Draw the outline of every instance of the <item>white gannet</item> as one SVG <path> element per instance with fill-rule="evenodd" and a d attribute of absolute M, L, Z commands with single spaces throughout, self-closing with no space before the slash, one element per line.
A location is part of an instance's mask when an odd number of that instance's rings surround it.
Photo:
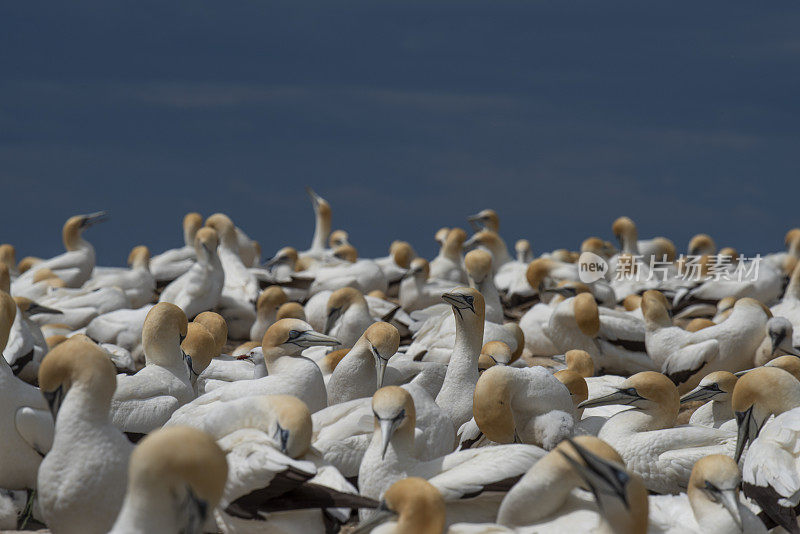
<path fill-rule="evenodd" d="M 26 382 L 35 383 L 38 375 L 38 368 L 44 356 L 48 351 L 48 347 L 41 329 L 31 320 L 31 316 L 41 313 L 57 314 L 61 311 L 43 306 L 24 297 L 15 297 L 16 313 L 3 355 L 10 366 L 13 373 Z"/>
<path fill-rule="evenodd" d="M 44 455 L 51 447 L 53 435 L 53 421 L 46 403 L 37 389 L 15 377 L 7 363 L 0 357 L 0 394 L 2 398 L 0 413 L 0 432 L 3 436 L 0 447 L 0 487 L 18 490 L 35 488 L 37 471 Z M 0 291 L 0 353 L 5 347 L 16 312 L 15 303 L 8 293 Z"/>
<path fill-rule="evenodd" d="M 292 278 L 302 280 L 312 280 L 307 294 L 312 295 L 325 290 L 335 290 L 347 286 L 356 288 L 365 293 L 376 290 L 384 292 L 388 291 L 388 286 L 386 277 L 381 269 L 375 261 L 367 259 L 359 259 L 357 250 L 352 245 L 342 245 L 333 250 L 333 259 L 339 260 L 334 264 L 321 266 L 315 270 L 305 273 L 295 273 Z"/>
<path fill-rule="evenodd" d="M 617 450 L 628 468 L 642 477 L 648 489 L 658 493 L 678 493 L 686 489 L 694 461 L 709 454 L 726 453 L 731 456 L 734 452 L 735 434 L 718 429 L 698 426 L 674 426 L 679 410 L 679 395 L 676 387 L 666 376 L 655 372 L 643 372 L 632 376 L 619 385 L 617 391 L 599 398 L 591 398 L 578 405 L 584 408 L 614 404 L 630 405 L 632 409 L 622 411 L 608 419 L 597 435 Z"/>
<path fill-rule="evenodd" d="M 515 244 L 515 249 L 517 256 L 516 261 L 510 261 L 499 268 L 494 278 L 495 285 L 499 291 L 505 294 L 507 301 L 513 304 L 532 298 L 536 292 L 528 283 L 526 274 L 529 265 L 533 260 L 533 255 L 530 243 L 527 239 L 520 239 Z"/>
<path fill-rule="evenodd" d="M 257 395 L 274 394 L 287 394 L 294 395 L 303 400 L 313 413 L 327 406 L 327 394 L 321 371 L 315 363 L 299 354 L 306 348 L 316 346 L 334 346 L 339 343 L 336 339 L 316 332 L 305 322 L 295 319 L 282 319 L 271 326 L 267 331 L 262 341 L 262 349 L 268 376 L 253 380 L 241 380 L 223 386 L 203 395 L 176 411 L 173 417 L 176 421 L 183 417 L 193 417 L 197 414 L 201 414 L 207 409 L 206 405 L 216 402 Z"/>
<path fill-rule="evenodd" d="M 390 246 L 389 251 L 389 256 L 381 258 L 377 258 L 375 262 L 383 272 L 388 285 L 388 295 L 394 297 L 398 297 L 398 285 L 406 275 L 411 263 L 416 257 L 416 253 L 409 243 L 402 241 L 393 241 Z"/>
<path fill-rule="evenodd" d="M 497 341 L 490 341 L 482 347 L 478 362 L 478 368 L 480 373 L 496 365 L 507 366 L 519 361 L 519 355 L 515 355 L 507 344 Z"/>
<path fill-rule="evenodd" d="M 705 376 L 696 388 L 682 396 L 680 400 L 681 404 L 696 401 L 708 401 L 693 412 L 689 420 L 689 424 L 716 428 L 731 431 L 736 431 L 736 423 L 731 405 L 731 396 L 737 380 L 736 375 L 726 371 L 716 371 Z"/>
<path fill-rule="evenodd" d="M 208 217 L 205 224 L 216 231 L 219 238 L 219 256 L 224 272 L 224 283 L 218 304 L 219 312 L 228 322 L 229 336 L 235 339 L 248 339 L 251 327 L 255 320 L 255 310 L 254 305 L 258 296 L 258 283 L 254 274 L 250 272 L 239 255 L 235 226 L 229 217 L 221 213 L 217 213 Z"/>
<path fill-rule="evenodd" d="M 288 299 L 286 294 L 280 286 L 270 286 L 263 290 L 259 296 L 256 305 L 256 319 L 250 330 L 249 339 L 260 342 L 267 330 L 277 319 L 277 311 Z"/>
<path fill-rule="evenodd" d="M 554 448 L 561 440 L 572 435 L 574 424 L 574 406 L 568 389 L 546 369 L 540 366 L 520 368 L 497 365 L 487 370 L 480 376 L 475 387 L 473 405 L 474 421 L 485 437 L 496 443 L 520 443 L 533 444 L 548 450 Z"/>
<path fill-rule="evenodd" d="M 738 426 L 738 436 L 735 459 L 739 462 L 746 445 L 750 445 L 742 466 L 744 494 L 758 504 L 764 515 L 774 523 L 793 533 L 799 532 L 796 509 L 800 501 L 800 470 L 798 466 L 798 444 L 800 440 L 800 384 L 790 373 L 775 367 L 760 367 L 747 373 L 738 380 L 733 392 L 732 405 Z"/>
<path fill-rule="evenodd" d="M 338 364 L 331 375 L 327 385 L 329 406 L 351 400 L 372 396 L 376 390 L 382 387 L 389 360 L 398 350 L 400 339 L 400 335 L 395 327 L 385 322 L 378 322 L 369 326 L 347 354 Z"/>
<path fill-rule="evenodd" d="M 797 261 L 791 275 L 789 283 L 780 302 L 771 307 L 772 314 L 776 317 L 780 316 L 784 317 L 790 321 L 793 327 L 794 333 L 790 343 L 795 346 L 800 346 L 800 261 Z M 797 239 L 800 241 L 800 232 Z"/>
<path fill-rule="evenodd" d="M 778 316 L 770 318 L 766 324 L 766 334 L 761 344 L 758 348 L 753 362 L 755 366 L 763 365 L 774 358 L 786 355 L 790 355 L 800 357 L 800 349 L 793 347 L 793 335 L 794 329 L 792 323 L 785 317 Z"/>
<path fill-rule="evenodd" d="M 727 534 L 731 533 L 754 534 L 766 534 L 767 530 L 761 520 L 746 506 L 740 500 L 739 489 L 742 479 L 738 465 L 732 458 L 722 455 L 710 455 L 699 459 L 693 466 L 687 493 L 676 496 L 650 496 L 649 501 L 649 534 Z"/>
<path fill-rule="evenodd" d="M 576 296 L 560 302 L 552 314 L 544 332 L 561 353 L 574 349 L 580 349 L 589 353 L 597 368 L 603 373 L 615 372 L 621 374 L 628 374 L 639 371 L 656 369 L 655 364 L 644 351 L 645 330 L 643 322 L 625 312 L 598 307 L 591 293 L 581 293 Z"/>
<path fill-rule="evenodd" d="M 446 510 L 444 500 L 439 490 L 424 479 L 419 477 L 407 477 L 399 480 L 391 485 L 384 494 L 377 511 L 370 519 L 359 524 L 353 534 L 443 534 L 446 524 Z"/>
<path fill-rule="evenodd" d="M 16 261 L 16 250 L 13 245 L 4 243 L 5 244 L 0 244 L 0 265 L 5 266 L 8 271 L 9 277 L 9 282 L 11 277 L 16 278 L 19 274 Z M 6 287 L 4 291 L 8 292 Z"/>
<path fill-rule="evenodd" d="M 731 314 L 723 323 L 694 332 L 688 332 L 676 326 L 669 326 L 670 320 L 665 304 L 666 300 L 658 292 L 648 291 L 643 295 L 642 308 L 645 319 L 647 352 L 664 373 L 685 390 L 695 387 L 703 374 L 719 370 L 738 371 L 752 367 L 753 357 L 764 337 L 768 314 L 764 306 L 753 299 L 744 298 L 737 301 Z"/>
<path fill-rule="evenodd" d="M 423 309 L 441 302 L 441 294 L 452 289 L 455 284 L 450 281 L 435 279 L 430 279 L 430 268 L 428 262 L 423 258 L 416 258 L 411 261 L 407 274 L 400 283 L 399 290 L 399 299 L 401 307 L 408 312 Z"/>
<path fill-rule="evenodd" d="M 199 379 L 201 375 L 210 364 L 213 358 L 221 356 L 217 347 L 217 343 L 214 336 L 204 324 L 197 322 L 192 322 L 188 324 L 186 337 L 181 341 L 181 346 L 189 373 L 190 380 L 195 396 L 199 394 L 200 388 Z"/>
<path fill-rule="evenodd" d="M 146 434 L 162 426 L 176 409 L 194 399 L 195 395 L 190 377 L 192 363 L 181 348 L 181 342 L 187 334 L 188 324 L 186 316 L 180 308 L 170 303 L 159 303 L 148 314 L 143 327 L 142 342 L 145 359 L 145 367 L 133 375 L 118 375 L 116 391 L 111 404 L 112 421 L 116 426 L 130 435 Z"/>
<path fill-rule="evenodd" d="M 184 246 L 166 251 L 151 258 L 150 265 L 150 270 L 157 282 L 162 283 L 170 282 L 182 275 L 190 269 L 196 260 L 196 254 L 194 244 L 196 232 L 203 226 L 202 216 L 198 213 L 190 212 L 185 215 L 182 224 L 183 228 Z"/>
<path fill-rule="evenodd" d="M 251 239 L 242 229 L 237 226 L 235 229 L 237 238 L 238 252 L 241 259 L 244 265 L 249 268 L 257 267 L 260 263 L 261 249 L 260 244 L 256 241 Z"/>
<path fill-rule="evenodd" d="M 323 198 L 314 192 L 310 187 L 306 187 L 306 191 L 311 201 L 315 216 L 315 228 L 312 240 L 311 247 L 299 255 L 315 260 L 323 260 L 327 251 L 326 247 L 328 238 L 331 232 L 331 225 L 332 211 L 329 203 Z"/>
<path fill-rule="evenodd" d="M 446 239 L 442 244 L 439 254 L 430 263 L 430 277 L 436 279 L 441 279 L 451 281 L 457 284 L 463 284 L 467 282 L 467 274 L 463 267 L 462 250 L 463 245 L 466 239 L 466 234 L 462 228 L 453 228 L 448 231 Z"/>
<path fill-rule="evenodd" d="M 202 532 L 204 523 L 211 514 L 222 496 L 228 473 L 228 467 L 225 455 L 211 436 L 194 428 L 177 426 L 158 430 L 144 439 L 131 454 L 127 490 L 120 512 L 110 532 L 114 534 L 131 534 L 143 532 L 155 534 L 169 534 L 177 532 Z"/>
<path fill-rule="evenodd" d="M 106 287 L 116 287 L 122 289 L 129 300 L 131 308 L 138 308 L 152 302 L 156 285 L 155 279 L 151 273 L 149 266 L 150 256 L 149 248 L 143 246 L 136 246 L 130 253 L 128 260 L 129 269 L 122 269 L 111 271 L 107 271 L 100 275 L 96 275 L 84 284 L 83 288 L 87 290 L 94 290 Z"/>
<path fill-rule="evenodd" d="M 180 307 L 191 318 L 202 312 L 215 308 L 219 302 L 224 283 L 225 275 L 218 253 L 218 239 L 217 234 L 212 228 L 201 228 L 197 233 L 195 239 L 195 248 L 197 260 L 191 268 L 185 273 L 168 285 L 160 295 L 159 302 L 170 302 Z"/>
<path fill-rule="evenodd" d="M 375 322 L 370 314 L 366 299 L 359 290 L 351 287 L 344 287 L 333 292 L 328 299 L 326 307 L 326 317 L 323 332 L 336 338 L 343 348 L 352 347 L 370 325 Z"/>
<path fill-rule="evenodd" d="M 141 345 L 141 335 L 145 319 L 153 305 L 149 304 L 137 309 L 121 309 L 100 315 L 91 320 L 87 326 L 85 332 L 92 339 L 98 343 L 110 343 L 121 347 L 129 351 L 136 361 L 143 362 L 143 355 Z"/>
<path fill-rule="evenodd" d="M 485 317 L 487 321 L 498 323 L 502 323 L 504 317 L 502 305 L 499 295 L 495 286 L 492 271 L 493 262 L 492 255 L 484 250 L 478 249 L 466 253 L 464 262 L 468 277 L 470 286 L 479 291 L 484 298 L 485 306 Z"/>
<path fill-rule="evenodd" d="M 39 382 L 42 392 L 56 419 L 53 446 L 42 462 L 38 472 L 39 507 L 46 523 L 55 534 L 77 534 L 106 533 L 111 529 L 122 504 L 127 483 L 127 468 L 132 446 L 121 432 L 110 422 L 109 410 L 116 383 L 114 366 L 100 348 L 82 338 L 74 338 L 58 345 L 44 359 L 39 371 Z"/>
<path fill-rule="evenodd" d="M 92 245 L 82 238 L 82 232 L 91 226 L 106 219 L 106 212 L 98 212 L 86 215 L 77 215 L 70 218 L 65 222 L 62 232 L 63 241 L 66 252 L 60 255 L 39 262 L 19 276 L 12 284 L 12 294 L 16 295 L 20 291 L 32 284 L 35 273 L 40 269 L 47 268 L 57 275 L 68 287 L 77 288 L 89 279 L 95 264 L 95 251 Z"/>
<path fill-rule="evenodd" d="M 418 476 L 426 479 L 442 493 L 447 505 L 448 523 L 460 521 L 489 521 L 495 517 L 504 491 L 546 452 L 532 445 L 515 444 L 495 446 L 456 452 L 433 460 L 421 461 L 414 455 L 415 406 L 410 394 L 401 387 L 387 386 L 376 392 L 372 399 L 375 432 L 359 469 L 359 487 L 362 495 L 377 499 L 397 480 L 410 476 Z"/>

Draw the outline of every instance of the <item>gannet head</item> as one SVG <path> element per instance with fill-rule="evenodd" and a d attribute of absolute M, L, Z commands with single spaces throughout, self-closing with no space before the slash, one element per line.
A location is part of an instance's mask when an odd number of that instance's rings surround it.
<path fill-rule="evenodd" d="M 16 267 L 15 251 L 15 247 L 10 244 L 0 244 L 0 264 L 6 265 L 10 270 Z"/>
<path fill-rule="evenodd" d="M 466 249 L 473 249 L 477 247 L 483 247 L 496 257 L 503 253 L 505 248 L 505 244 L 497 233 L 487 229 L 483 229 L 476 233 L 463 244 Z"/>
<path fill-rule="evenodd" d="M 586 351 L 578 349 L 574 349 L 566 352 L 564 356 L 567 369 L 576 373 L 585 378 L 594 376 L 594 364 L 592 358 Z"/>
<path fill-rule="evenodd" d="M 333 292 L 330 296 L 326 305 L 326 320 L 324 333 L 329 334 L 336 323 L 351 307 L 359 307 L 367 310 L 366 299 L 359 290 L 351 287 L 344 287 Z"/>
<path fill-rule="evenodd" d="M 69 218 L 65 223 L 62 230 L 62 237 L 65 248 L 68 251 L 76 250 L 79 246 L 82 232 L 86 229 L 100 222 L 107 220 L 107 212 L 101 211 L 90 214 L 82 215 L 77 215 Z"/>
<path fill-rule="evenodd" d="M 708 504 L 724 507 L 741 531 L 742 525 L 739 509 L 739 487 L 741 483 L 741 474 L 737 463 L 730 457 L 718 454 L 712 454 L 699 459 L 693 466 L 687 490 L 690 504 L 696 517 L 701 517 L 704 509 Z"/>
<path fill-rule="evenodd" d="M 199 213 L 193 212 L 189 212 L 184 216 L 182 224 L 184 237 L 184 242 L 186 246 L 193 246 L 196 233 L 203 226 L 203 218 Z"/>
<path fill-rule="evenodd" d="M 410 244 L 404 241 L 394 241 L 390 247 L 390 254 L 392 257 L 395 264 L 401 268 L 408 269 L 411 262 L 416 256 L 416 254 Z"/>
<path fill-rule="evenodd" d="M 731 262 L 735 262 L 739 260 L 739 256 L 740 256 L 738 252 L 735 248 L 731 247 L 723 247 L 719 252 L 718 257 L 729 257 Z"/>
<path fill-rule="evenodd" d="M 296 270 L 296 264 L 298 260 L 298 253 L 296 249 L 292 247 L 283 247 L 265 264 L 269 269 L 279 265 L 286 265 L 291 266 L 292 270 Z"/>
<path fill-rule="evenodd" d="M 108 410 L 116 387 L 116 368 L 103 350 L 84 336 L 74 336 L 55 347 L 44 357 L 39 368 L 38 375 L 40 389 L 55 419 L 62 402 L 72 387 L 80 387 L 89 393 Z"/>
<path fill-rule="evenodd" d="M 351 263 L 355 263 L 358 258 L 358 254 L 356 249 L 350 244 L 337 246 L 333 251 L 333 256 L 339 259 L 344 260 Z"/>
<path fill-rule="evenodd" d="M 391 485 L 384 495 L 382 500 L 376 512 L 367 520 L 359 524 L 353 534 L 366 534 L 385 522 L 397 519 L 397 525 L 392 531 L 397 533 L 440 534 L 445 531 L 446 517 L 445 503 L 438 489 L 424 479 L 416 477 L 409 477 L 398 481 Z"/>
<path fill-rule="evenodd" d="M 481 293 L 475 289 L 467 287 L 460 287 L 442 294 L 442 299 L 452 306 L 456 319 L 464 320 L 467 318 L 473 318 L 483 323 L 485 316 L 485 301 Z"/>
<path fill-rule="evenodd" d="M 201 323 L 192 322 L 188 324 L 187 334 L 181 345 L 185 358 L 190 377 L 195 378 L 199 376 L 208 366 L 213 358 L 219 356 L 220 352 L 217 349 L 217 343 L 210 331 Z"/>
<path fill-rule="evenodd" d="M 515 242 L 515 250 L 517 257 L 517 261 L 525 263 L 528 263 L 533 260 L 532 248 L 530 242 L 526 239 L 520 239 Z"/>
<path fill-rule="evenodd" d="M 418 278 L 423 281 L 428 279 L 430 275 L 430 269 L 428 261 L 423 258 L 415 258 L 410 262 L 410 266 L 407 275 L 411 277 Z"/>
<path fill-rule="evenodd" d="M 144 269 L 149 268 L 150 254 L 148 247 L 139 245 L 133 248 L 130 253 L 128 259 L 128 265 L 134 269 Z"/>
<path fill-rule="evenodd" d="M 178 363 L 173 359 L 181 354 L 176 350 L 187 335 L 188 321 L 181 308 L 171 303 L 161 302 L 152 307 L 147 314 L 143 325 L 142 336 L 142 344 L 147 362 L 168 366 Z"/>
<path fill-rule="evenodd" d="M 216 256 L 219 243 L 217 232 L 213 229 L 209 227 L 203 227 L 197 231 L 195 236 L 194 247 L 198 258 L 203 258 L 210 259 Z"/>
<path fill-rule="evenodd" d="M 781 351 L 800 357 L 800 353 L 792 346 L 793 334 L 793 325 L 787 318 L 779 316 L 770 318 L 767 322 L 766 329 L 772 345 L 773 355 Z"/>
<path fill-rule="evenodd" d="M 657 247 L 656 258 L 659 261 L 674 262 L 677 256 L 677 250 L 674 244 L 670 239 L 663 237 L 655 237 L 653 240 Z"/>
<path fill-rule="evenodd" d="M 210 435 L 195 428 L 177 425 L 162 428 L 146 436 L 134 450 L 130 457 L 128 492 L 145 492 L 154 497 L 171 500 L 176 517 L 181 523 L 180 532 L 200 532 L 207 518 L 221 499 L 227 478 L 228 466 L 225 454 Z"/>
<path fill-rule="evenodd" d="M 499 341 L 492 341 L 485 344 L 482 348 L 478 363 L 478 367 L 480 372 L 496 365 L 507 366 L 513 360 L 513 355 L 511 350 L 506 343 Z"/>
<path fill-rule="evenodd" d="M 56 346 L 70 338 L 63 334 L 56 334 L 54 335 L 48 336 L 45 340 L 49 350 L 51 350 Z"/>
<path fill-rule="evenodd" d="M 308 347 L 317 346 L 336 346 L 340 344 L 337 339 L 317 332 L 306 322 L 296 319 L 281 319 L 268 328 L 262 340 L 262 348 L 266 357 L 268 351 L 279 349 L 282 353 L 291 355 L 298 354 Z"/>
<path fill-rule="evenodd" d="M 18 308 L 24 315 L 28 317 L 39 314 L 61 314 L 61 311 L 41 305 L 26 297 L 14 297 L 14 300 Z"/>
<path fill-rule="evenodd" d="M 484 209 L 476 214 L 469 216 L 467 219 L 476 231 L 484 228 L 493 232 L 499 232 L 499 218 L 496 212 L 491 209 Z"/>
<path fill-rule="evenodd" d="M 627 296 L 623 299 L 622 304 L 623 308 L 627 311 L 634 311 L 640 308 L 642 300 L 642 296 L 637 294 L 632 294 Z"/>
<path fill-rule="evenodd" d="M 377 376 L 377 390 L 382 387 L 385 371 L 390 358 L 396 354 L 400 343 L 400 335 L 396 327 L 386 322 L 376 322 L 369 326 L 362 336 L 362 338 L 368 345 L 371 353 L 374 359 Z"/>
<path fill-rule="evenodd" d="M 311 187 L 306 187 L 306 191 L 312 203 L 312 206 L 316 214 L 326 220 L 330 223 L 332 213 L 330 205 L 326 200 L 313 191 Z"/>
<path fill-rule="evenodd" d="M 789 373 L 800 381 L 800 358 L 793 355 L 785 355 L 773 359 L 763 365 L 766 367 L 775 367 L 783 370 Z"/>
<path fill-rule="evenodd" d="M 577 406 L 588 398 L 588 386 L 584 377 L 577 373 L 568 369 L 555 372 L 554 375 L 569 391 L 574 405 Z"/>
<path fill-rule="evenodd" d="M 215 312 L 207 311 L 199 314 L 195 317 L 193 322 L 201 324 L 206 327 L 213 337 L 215 342 L 215 352 L 220 355 L 227 341 L 228 327 L 224 318 Z"/>
<path fill-rule="evenodd" d="M 696 234 L 690 241 L 688 247 L 688 254 L 693 256 L 706 255 L 712 255 L 716 253 L 716 246 L 712 238 L 706 234 Z"/>
<path fill-rule="evenodd" d="M 397 386 L 386 386 L 376 391 L 372 398 L 372 407 L 374 415 L 374 423 L 375 431 L 381 431 L 382 448 L 381 453 L 384 458 L 391 441 L 395 434 L 402 435 L 413 442 L 416 413 L 413 398 L 405 389 Z"/>
<path fill-rule="evenodd" d="M 279 307 L 288 301 L 288 297 L 284 291 L 280 286 L 275 285 L 268 287 L 261 292 L 256 303 L 257 316 L 265 319 L 276 314 Z"/>
<path fill-rule="evenodd" d="M 480 249 L 476 249 L 469 252 L 465 255 L 464 262 L 467 273 L 473 283 L 477 285 L 482 283 L 487 277 L 492 275 L 492 257 L 490 253 Z"/>
<path fill-rule="evenodd" d="M 717 371 L 708 374 L 702 379 L 697 387 L 680 398 L 680 403 L 683 404 L 694 401 L 704 401 L 713 400 L 724 401 L 729 399 L 737 381 L 737 376 L 727 371 Z"/>
<path fill-rule="evenodd" d="M 227 215 L 220 213 L 215 213 L 207 218 L 205 226 L 214 230 L 215 230 L 220 239 L 220 243 L 227 247 L 231 248 L 236 251 L 238 251 L 238 244 L 235 226 L 231 219 Z"/>
<path fill-rule="evenodd" d="M 330 235 L 328 241 L 329 247 L 333 249 L 343 245 L 349 245 L 349 234 L 343 230 L 339 229 L 333 231 Z"/>
<path fill-rule="evenodd" d="M 285 304 L 281 305 L 276 314 L 276 320 L 279 320 L 289 318 L 298 319 L 304 321 L 306 320 L 304 309 L 302 305 L 296 302 L 286 302 Z"/>
<path fill-rule="evenodd" d="M 20 274 L 21 274 L 27 271 L 43 261 L 41 258 L 30 256 L 25 256 L 18 264 L 17 268 Z"/>
<path fill-rule="evenodd" d="M 771 415 L 778 415 L 788 410 L 800 405 L 800 382 L 789 373 L 776 367 L 768 367 L 764 366 L 752 370 L 740 377 L 734 388 L 732 398 L 732 408 L 737 419 L 738 435 L 735 459 L 738 462 L 746 444 L 756 438 L 764 424 Z"/>
<path fill-rule="evenodd" d="M 511 399 L 513 392 L 513 371 L 505 366 L 493 366 L 481 374 L 476 384 L 473 396 L 473 417 L 481 432 L 489 439 L 497 443 L 505 444 L 519 442 L 516 430 L 516 425 L 511 404 Z"/>
<path fill-rule="evenodd" d="M 709 327 L 717 325 L 712 320 L 705 318 L 698 318 L 700 317 L 692 319 L 685 327 L 685 330 L 689 332 L 696 332 Z"/>
<path fill-rule="evenodd" d="M 449 230 L 445 239 L 445 241 L 442 247 L 442 251 L 447 255 L 453 256 L 461 254 L 462 248 L 467 238 L 466 232 L 462 229 L 457 227 Z"/>
<path fill-rule="evenodd" d="M 648 290 L 642 295 L 641 302 L 641 307 L 642 313 L 646 322 L 657 325 L 671 325 L 672 321 L 669 313 L 670 305 L 667 299 L 660 291 L 654 290 Z"/>
<path fill-rule="evenodd" d="M 434 238 L 436 242 L 440 244 L 440 246 L 444 246 L 447 236 L 450 231 L 450 227 L 442 227 L 435 233 Z"/>
<path fill-rule="evenodd" d="M 264 397 L 260 397 L 255 401 L 260 402 L 264 399 L 269 401 L 270 409 L 275 415 L 274 421 L 270 421 L 271 427 L 267 430 L 282 453 L 294 458 L 298 458 L 304 455 L 310 448 L 312 437 L 312 420 L 310 412 L 306 404 L 298 398 L 290 395 L 270 395 Z"/>
<path fill-rule="evenodd" d="M 553 264 L 552 260 L 545 258 L 538 258 L 530 262 L 526 271 L 526 279 L 531 287 L 536 290 L 542 289 L 545 279 L 549 276 L 554 264 Z"/>
<path fill-rule="evenodd" d="M 582 242 L 580 250 L 582 252 L 591 252 L 607 260 L 618 252 L 612 244 L 597 237 L 589 237 Z"/>
<path fill-rule="evenodd" d="M 677 388 L 671 380 L 663 374 L 651 371 L 637 373 L 630 377 L 616 387 L 617 391 L 601 397 L 585 401 L 580 404 L 578 408 L 585 408 L 609 405 L 629 405 L 641 410 L 651 412 L 662 412 L 674 421 L 678 414 L 680 401 Z"/>
<path fill-rule="evenodd" d="M 800 228 L 793 228 L 788 231 L 785 235 L 785 245 L 790 248 L 794 245 L 797 247 L 800 247 Z"/>
<path fill-rule="evenodd" d="M 4 350 L 8 341 L 9 334 L 16 315 L 17 306 L 13 298 L 5 291 L 0 291 L 0 354 Z"/>
<path fill-rule="evenodd" d="M 622 463 L 608 460 L 601 457 L 578 444 L 575 440 L 567 439 L 584 463 L 576 462 L 571 456 L 564 453 L 564 457 L 584 480 L 594 494 L 602 516 L 615 532 L 621 534 L 643 534 L 647 532 L 648 518 L 648 493 L 640 476 L 634 473 L 627 471 Z"/>
<path fill-rule="evenodd" d="M 623 216 L 616 219 L 612 225 L 612 232 L 622 247 L 627 242 L 635 243 L 638 237 L 638 234 L 636 226 L 633 220 L 625 216 Z"/>
<path fill-rule="evenodd" d="M 599 311 L 597 304 L 594 297 L 591 293 L 580 293 L 573 298 L 573 313 L 577 326 L 584 335 L 591 337 L 595 337 L 599 331 L 600 326 Z"/>

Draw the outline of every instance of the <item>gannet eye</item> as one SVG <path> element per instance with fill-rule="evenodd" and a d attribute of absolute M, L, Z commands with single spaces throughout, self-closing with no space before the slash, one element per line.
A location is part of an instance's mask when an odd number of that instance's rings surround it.
<path fill-rule="evenodd" d="M 473 305 L 474 301 L 474 297 L 470 295 L 466 295 L 468 296 L 465 296 L 465 301 L 471 306 Z"/>
<path fill-rule="evenodd" d="M 403 420 L 401 419 L 405 418 L 405 411 L 403 408 L 393 419 L 393 420 L 398 421 Z"/>
<path fill-rule="evenodd" d="M 639 396 L 636 390 L 636 389 L 631 387 L 626 389 L 621 390 L 621 392 L 627 395 L 637 397 Z"/>
<path fill-rule="evenodd" d="M 706 480 L 705 485 L 705 490 L 709 498 L 714 502 L 718 502 L 718 495 L 721 491 L 712 483 Z"/>
<path fill-rule="evenodd" d="M 292 330 L 288 332 L 288 339 L 289 341 L 297 339 L 301 334 L 301 332 L 296 330 Z"/>

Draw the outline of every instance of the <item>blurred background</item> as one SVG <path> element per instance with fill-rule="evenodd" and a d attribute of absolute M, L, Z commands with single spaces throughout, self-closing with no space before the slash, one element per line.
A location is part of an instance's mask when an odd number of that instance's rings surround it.
<path fill-rule="evenodd" d="M 576 249 L 589 234 L 612 239 L 610 224 L 619 214 L 637 221 L 642 238 L 667 235 L 683 252 L 691 235 L 707 231 L 721 245 L 748 253 L 782 250 L 785 230 L 800 225 L 800 92 L 800 4 L 793 2 L 750 3 L 723 1 L 654 3 L 637 1 L 495 1 L 209 2 L 199 1 L 117 2 L 90 0 L 71 2 L 3 2 L 0 9 L 0 241 L 15 244 L 18 255 L 52 256 L 62 251 L 60 227 L 69 215 L 107 209 L 112 220 L 87 232 L 102 264 L 123 264 L 132 245 L 145 244 L 155 253 L 182 243 L 181 219 L 186 211 L 225 212 L 264 248 L 264 259 L 285 244 L 308 248 L 313 230 L 313 212 L 302 188 L 309 184 L 333 205 L 333 227 L 346 229 L 362 256 L 386 255 L 391 239 L 406 239 L 428 257 L 436 253 L 433 233 L 442 225 L 467 227 L 466 216 L 486 207 L 497 209 L 506 242 L 526 236 L 537 253 L 560 247 Z"/>

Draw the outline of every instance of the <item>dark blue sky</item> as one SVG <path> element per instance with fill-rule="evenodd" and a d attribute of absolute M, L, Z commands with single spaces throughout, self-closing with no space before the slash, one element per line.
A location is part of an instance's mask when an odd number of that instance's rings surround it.
<path fill-rule="evenodd" d="M 16 244 L 19 255 L 49 256 L 61 252 L 60 225 L 69 214 L 109 209 L 113 219 L 89 232 L 102 264 L 120 264 L 134 244 L 147 244 L 156 252 L 181 242 L 180 220 L 185 211 L 225 211 L 264 247 L 265 256 L 285 244 L 308 247 L 314 222 L 302 187 L 310 184 L 334 205 L 334 226 L 345 228 L 364 255 L 383 255 L 391 239 L 404 238 L 428 256 L 435 250 L 431 234 L 442 225 L 466 225 L 465 216 L 487 206 L 499 210 L 505 239 L 530 238 L 537 253 L 558 247 L 576 248 L 586 235 L 609 236 L 613 218 L 626 213 L 639 223 L 641 237 L 666 234 L 683 250 L 690 236 L 701 230 L 745 252 L 779 250 L 786 229 L 800 225 L 800 32 L 800 3 L 784 2 L 501 1 L 307 2 L 113 2 L 98 0 L 71 2 L 2 2 L 0 15 L 0 241 Z"/>

